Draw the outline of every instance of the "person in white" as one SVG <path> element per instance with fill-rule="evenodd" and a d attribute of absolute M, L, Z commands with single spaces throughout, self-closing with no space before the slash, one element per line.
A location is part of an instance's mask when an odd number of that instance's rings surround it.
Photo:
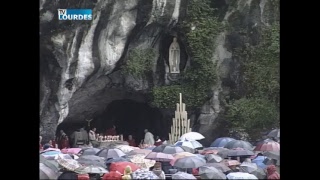
<path fill-rule="evenodd" d="M 90 140 L 89 145 L 90 145 L 94 147 L 96 147 L 100 144 L 97 142 L 96 136 L 96 132 L 95 134 L 96 131 L 96 128 L 92 128 L 89 132 L 89 142 Z"/>
<path fill-rule="evenodd" d="M 144 132 L 145 132 L 144 143 L 144 144 L 153 145 L 154 145 L 155 141 L 154 142 L 154 137 L 152 133 L 147 130 L 149 129 L 145 129 Z"/>

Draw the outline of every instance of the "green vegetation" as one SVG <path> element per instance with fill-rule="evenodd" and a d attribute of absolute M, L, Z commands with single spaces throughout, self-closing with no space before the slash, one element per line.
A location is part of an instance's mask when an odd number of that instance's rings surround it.
<path fill-rule="evenodd" d="M 124 69 L 124 73 L 129 74 L 136 78 L 145 78 L 148 73 L 152 70 L 153 61 L 155 56 L 155 52 L 154 49 L 151 48 L 147 49 L 134 49 L 129 52 L 129 57 L 126 65 Z"/>
<path fill-rule="evenodd" d="M 212 59 L 214 51 L 214 41 L 219 32 L 223 29 L 222 24 L 218 22 L 218 20 L 214 13 L 215 11 L 209 6 L 210 2 L 209 0 L 190 0 L 188 6 L 188 11 L 187 16 L 183 23 L 179 25 L 179 26 L 184 34 L 186 39 L 189 51 L 189 55 L 191 55 L 191 68 L 187 69 L 186 73 L 182 73 L 182 79 L 179 85 L 156 87 L 155 86 L 152 92 L 153 96 L 153 104 L 158 107 L 163 108 L 173 108 L 179 97 L 177 93 L 182 92 L 184 97 L 184 102 L 190 107 L 200 107 L 206 100 L 212 96 L 211 91 L 210 91 L 215 82 L 216 78 L 215 64 Z M 194 26 L 194 31 L 190 28 Z"/>
<path fill-rule="evenodd" d="M 245 86 L 245 96 L 237 100 L 232 101 L 227 112 L 227 116 L 234 127 L 242 128 L 252 135 L 259 130 L 266 128 L 268 129 L 279 125 L 279 110 L 280 106 L 279 102 L 280 82 L 280 75 L 279 71 L 280 63 L 279 34 L 280 30 L 278 22 L 275 24 L 262 30 L 261 43 L 254 47 L 247 47 L 236 52 L 237 55 L 243 63 L 242 65 L 243 69 L 243 79 Z"/>

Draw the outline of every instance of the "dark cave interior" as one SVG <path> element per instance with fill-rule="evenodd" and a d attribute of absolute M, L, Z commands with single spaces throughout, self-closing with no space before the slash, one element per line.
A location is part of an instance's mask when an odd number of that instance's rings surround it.
<path fill-rule="evenodd" d="M 168 125 L 159 109 L 150 107 L 147 103 L 143 103 L 128 99 L 124 99 L 122 100 L 116 100 L 111 102 L 107 107 L 103 113 L 93 119 L 90 123 L 91 128 L 96 127 L 98 132 L 96 133 L 105 134 L 106 130 L 110 128 L 115 124 L 117 133 L 118 134 L 123 134 L 125 140 L 129 135 L 133 135 L 133 137 L 138 144 L 144 137 L 144 129 L 148 129 L 155 137 L 158 136 L 166 138 L 168 136 L 169 130 L 170 125 Z M 67 134 L 71 134 L 73 131 L 82 127 L 89 127 L 87 122 L 78 123 L 64 122 L 57 127 L 57 132 L 63 129 Z"/>

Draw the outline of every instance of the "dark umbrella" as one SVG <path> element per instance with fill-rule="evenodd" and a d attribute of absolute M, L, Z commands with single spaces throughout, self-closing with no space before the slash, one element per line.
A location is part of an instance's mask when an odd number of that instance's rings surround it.
<path fill-rule="evenodd" d="M 226 172 L 231 171 L 231 169 L 229 167 L 222 163 L 206 163 L 206 166 L 210 166 L 214 167 L 219 170 L 220 170 L 225 173 Z"/>
<path fill-rule="evenodd" d="M 90 165 L 93 165 L 103 167 L 105 167 L 105 159 L 102 157 L 97 156 L 93 155 L 82 155 L 84 156 L 80 156 L 79 159 L 76 160 L 81 164 L 88 165 L 86 166 Z"/>
<path fill-rule="evenodd" d="M 251 150 L 253 149 L 253 147 L 249 142 L 240 140 L 235 140 L 228 142 L 224 147 L 229 149 L 240 148 Z"/>
<path fill-rule="evenodd" d="M 160 152 L 168 154 L 173 154 L 181 152 L 185 152 L 186 151 L 182 148 L 177 146 L 161 145 L 156 147 L 151 151 L 154 152 Z"/>
<path fill-rule="evenodd" d="M 226 177 L 224 173 L 220 170 L 212 166 L 203 166 L 199 168 L 199 174 L 202 180 L 203 179 L 226 179 Z"/>
<path fill-rule="evenodd" d="M 114 162 L 131 162 L 127 159 L 122 157 L 118 158 L 111 158 L 106 161 L 106 164 L 110 164 Z"/>
<path fill-rule="evenodd" d="M 189 148 L 191 147 L 182 146 L 181 147 L 185 152 L 194 153 L 195 153 L 195 149 Z"/>
<path fill-rule="evenodd" d="M 255 154 L 252 152 L 252 151 L 244 149 L 233 149 L 228 151 L 228 156 L 231 157 L 247 156 L 251 156 Z"/>
<path fill-rule="evenodd" d="M 267 137 L 280 138 L 280 129 L 276 129 L 272 130 L 268 133 Z"/>
<path fill-rule="evenodd" d="M 111 149 L 105 148 L 103 149 L 96 154 L 96 156 L 104 157 L 106 159 L 113 158 L 117 158 L 122 157 L 127 155 L 124 153 L 119 149 Z"/>
<path fill-rule="evenodd" d="M 267 142 L 260 144 L 255 147 L 254 151 L 280 151 L 280 144 L 278 142 L 272 141 L 268 141 L 270 142 Z"/>
<path fill-rule="evenodd" d="M 80 150 L 78 154 L 83 155 L 94 155 L 100 151 L 102 149 L 94 148 L 82 148 L 84 149 Z"/>
<path fill-rule="evenodd" d="M 235 140 L 235 139 L 228 137 L 222 137 L 217 139 L 209 146 L 212 147 L 223 147 L 229 142 Z"/>
<path fill-rule="evenodd" d="M 203 159 L 199 157 L 195 156 L 190 156 L 186 157 L 177 159 L 174 163 L 174 166 L 180 168 L 197 168 L 206 164 L 206 161 Z"/>
<path fill-rule="evenodd" d="M 268 152 L 264 152 L 263 155 L 268 157 L 272 159 L 279 160 L 280 160 L 280 151 L 266 151 Z"/>

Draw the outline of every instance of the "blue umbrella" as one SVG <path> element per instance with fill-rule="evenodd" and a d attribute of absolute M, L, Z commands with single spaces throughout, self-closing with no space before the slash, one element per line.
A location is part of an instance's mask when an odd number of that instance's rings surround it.
<path fill-rule="evenodd" d="M 41 154 L 42 155 L 54 155 L 61 154 L 61 152 L 59 151 L 48 151 Z"/>
<path fill-rule="evenodd" d="M 229 142 L 235 140 L 235 139 L 227 137 L 222 137 L 217 139 L 209 146 L 212 147 L 223 147 Z"/>
<path fill-rule="evenodd" d="M 258 167 L 262 168 L 262 169 L 266 168 L 266 164 L 262 163 L 268 158 L 265 156 L 258 156 L 252 160 L 252 163 L 256 163 Z"/>

